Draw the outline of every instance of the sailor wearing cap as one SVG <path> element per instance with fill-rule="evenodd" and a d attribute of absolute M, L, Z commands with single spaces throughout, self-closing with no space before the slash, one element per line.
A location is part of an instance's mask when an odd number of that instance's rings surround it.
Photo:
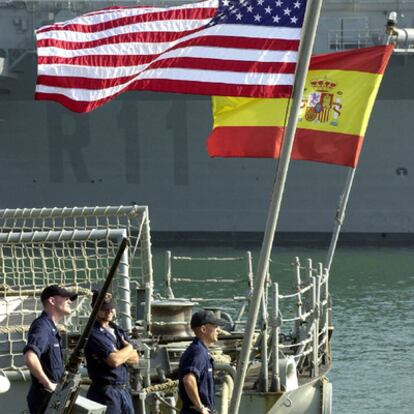
<path fill-rule="evenodd" d="M 212 311 L 203 310 L 193 314 L 190 325 L 194 332 L 196 337 L 183 354 L 180 360 L 179 369 L 179 393 L 183 403 L 181 414 L 191 414 L 200 413 L 205 414 L 214 412 L 214 397 L 215 391 L 213 373 L 214 367 L 213 360 L 208 351 L 208 347 L 218 340 L 218 327 L 224 325 L 225 321 L 218 319 Z"/>
<path fill-rule="evenodd" d="M 91 331 L 85 350 L 88 373 L 92 383 L 87 393 L 87 397 L 92 400 L 107 406 L 106 414 L 134 414 L 133 406 L 131 397 L 127 388 L 128 382 L 128 365 L 136 364 L 139 360 L 137 352 L 129 342 L 128 337 L 124 331 L 113 322 L 116 305 L 111 294 L 107 294 L 103 303 L 97 315 L 96 321 Z M 95 291 L 92 300 L 92 307 L 96 301 L 99 292 Z"/>
<path fill-rule="evenodd" d="M 40 316 L 33 321 L 28 332 L 27 344 L 23 350 L 25 364 L 28 368 L 31 374 L 31 386 L 27 398 L 30 414 L 37 413 L 49 398 L 50 393 L 54 391 L 64 372 L 64 366 L 62 350 L 61 337 L 56 325 L 65 316 L 71 314 L 71 308 L 70 304 L 77 299 L 77 294 L 57 285 L 50 285 L 41 292 L 40 298 L 44 309 Z"/>

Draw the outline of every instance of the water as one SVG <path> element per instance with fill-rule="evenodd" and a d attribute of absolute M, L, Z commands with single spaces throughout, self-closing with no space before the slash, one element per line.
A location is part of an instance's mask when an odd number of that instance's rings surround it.
<path fill-rule="evenodd" d="M 410 249 L 394 248 L 339 248 L 332 267 L 330 286 L 334 307 L 333 367 L 329 375 L 334 387 L 333 414 L 410 414 L 414 412 L 414 382 L 412 375 L 414 368 L 414 358 L 412 354 L 414 347 L 414 255 Z M 289 269 L 294 256 L 300 256 L 301 260 L 310 257 L 315 261 L 322 261 L 327 251 L 320 249 L 278 249 L 273 253 L 272 278 L 281 282 L 281 286 L 285 288 L 293 285 L 293 276 Z M 228 271 L 240 279 L 241 283 L 219 289 L 217 285 L 207 285 L 203 283 L 195 285 L 182 284 L 177 286 L 177 295 L 194 296 L 211 294 L 223 298 L 232 289 L 238 294 L 242 294 L 245 287 L 245 266 L 241 263 L 226 264 Z M 242 249 L 220 248 L 178 248 L 172 252 L 177 255 L 206 256 L 241 256 L 245 253 Z M 200 279 L 217 276 L 217 266 L 206 266 L 205 262 L 173 267 L 174 273 L 183 276 L 197 273 Z M 156 284 L 161 290 L 164 265 L 162 251 L 155 250 L 155 272 Z M 259 249 L 252 249 L 254 257 L 258 257 Z M 231 307 L 235 304 L 220 303 L 226 307 Z"/>

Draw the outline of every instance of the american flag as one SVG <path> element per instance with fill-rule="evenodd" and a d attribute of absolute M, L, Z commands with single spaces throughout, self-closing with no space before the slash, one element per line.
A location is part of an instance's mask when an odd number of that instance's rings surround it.
<path fill-rule="evenodd" d="M 210 0 L 172 7 L 112 7 L 83 15 L 66 22 L 53 24 L 36 30 L 38 58 L 38 74 L 35 99 L 57 101 L 73 111 L 88 112 L 110 100 L 124 91 L 143 90 L 212 95 L 263 97 L 286 97 L 291 94 L 305 9 L 306 0 Z"/>

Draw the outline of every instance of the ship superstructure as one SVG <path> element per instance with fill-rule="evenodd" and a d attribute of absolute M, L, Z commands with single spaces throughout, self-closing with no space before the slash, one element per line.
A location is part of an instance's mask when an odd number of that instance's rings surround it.
<path fill-rule="evenodd" d="M 88 115 L 74 114 L 55 103 L 33 101 L 36 72 L 36 55 L 33 30 L 40 26 L 66 20 L 88 11 L 108 6 L 114 2 L 86 1 L 0 1 L 0 125 L 2 148 L 0 155 L 0 187 L 2 191 L 0 208 L 21 207 L 27 205 L 150 204 L 154 234 L 168 232 L 171 239 L 184 233 L 185 238 L 229 238 L 236 232 L 250 237 L 263 231 L 276 160 L 266 159 L 209 159 L 205 149 L 205 142 L 212 125 L 210 97 L 140 92 L 126 93 Z M 409 238 L 414 231 L 414 217 L 411 206 L 414 202 L 411 163 L 412 136 L 410 114 L 414 99 L 414 87 L 411 78 L 414 67 L 414 54 L 408 38 L 400 43 L 385 75 L 368 129 L 343 231 L 376 239 Z M 297 237 L 321 237 L 332 230 L 336 206 L 341 192 L 338 182 L 346 180 L 347 170 L 342 167 L 297 161 L 292 163 L 280 223 L 280 231 Z M 340 1 L 326 0 L 320 22 L 314 54 L 382 44 L 387 40 L 386 25 L 390 12 L 394 12 L 397 27 L 414 27 L 414 1 Z M 120 5 L 133 5 L 137 2 L 116 2 Z"/>

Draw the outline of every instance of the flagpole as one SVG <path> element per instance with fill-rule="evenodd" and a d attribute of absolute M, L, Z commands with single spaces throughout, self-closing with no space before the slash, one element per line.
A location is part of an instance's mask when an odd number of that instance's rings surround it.
<path fill-rule="evenodd" d="M 348 173 L 346 182 L 344 190 L 340 198 L 336 215 L 335 220 L 335 226 L 333 232 L 329 249 L 325 261 L 324 267 L 328 272 L 328 276 L 330 270 L 336 248 L 340 232 L 344 221 L 346 208 L 348 203 L 350 192 L 352 187 L 355 174 L 357 168 L 350 168 Z"/>
<path fill-rule="evenodd" d="M 239 410 L 241 397 L 251 352 L 253 338 L 265 282 L 268 270 L 269 261 L 279 215 L 293 143 L 301 102 L 318 23 L 323 0 L 308 0 L 306 9 L 299 53 L 292 96 L 292 103 L 282 145 L 281 153 L 277 167 L 275 180 L 273 185 L 271 203 L 269 208 L 261 251 L 254 286 L 253 295 L 249 310 L 244 339 L 238 363 L 234 389 L 229 410 L 230 414 L 237 414 Z M 261 362 L 267 364 L 266 360 Z"/>

